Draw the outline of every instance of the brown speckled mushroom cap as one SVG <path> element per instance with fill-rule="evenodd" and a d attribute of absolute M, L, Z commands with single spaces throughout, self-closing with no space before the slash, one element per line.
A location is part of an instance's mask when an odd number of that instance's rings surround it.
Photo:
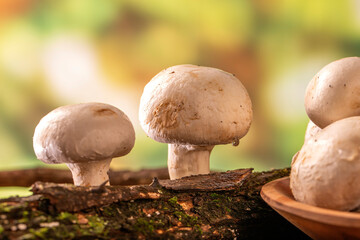
<path fill-rule="evenodd" d="M 35 153 L 39 160 L 49 164 L 56 163 L 81 163 L 94 161 L 123 156 L 130 152 L 134 145 L 135 139 L 135 134 L 133 126 L 128 118 L 122 111 L 115 107 L 107 104 L 99 103 L 82 103 L 60 107 L 52 111 L 41 119 L 35 130 L 33 141 Z"/>
<path fill-rule="evenodd" d="M 199 145 L 206 145 L 227 144 L 236 141 L 244 136 L 248 132 L 252 119 L 252 106 L 250 98 L 245 88 L 240 81 L 234 75 L 215 68 L 191 65 L 178 65 L 166 69 L 157 74 L 145 87 L 140 103 L 139 118 L 142 127 L 148 135 L 150 137 L 157 141 L 165 143 L 175 143 Z"/>
<path fill-rule="evenodd" d="M 318 72 L 310 82 L 306 90 L 305 101 L 305 108 L 309 117 L 315 124 L 321 128 L 323 128 L 335 121 L 348 117 L 360 115 L 360 57 L 348 57 L 333 62 L 327 65 Z"/>

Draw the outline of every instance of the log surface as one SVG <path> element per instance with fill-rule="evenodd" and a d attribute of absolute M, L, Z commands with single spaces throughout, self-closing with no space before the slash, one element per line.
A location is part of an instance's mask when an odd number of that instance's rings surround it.
<path fill-rule="evenodd" d="M 213 173 L 205 175 L 191 176 L 176 180 L 164 180 L 158 181 L 156 178 L 151 185 L 118 186 L 82 187 L 68 184 L 61 184 L 37 182 L 32 186 L 32 192 L 37 195 L 41 195 L 49 199 L 51 204 L 55 206 L 58 211 L 65 211 L 74 212 L 94 207 L 98 207 L 121 201 L 127 201 L 141 199 L 168 199 L 170 195 L 165 193 L 165 190 L 169 190 L 189 192 L 194 191 L 210 191 L 214 192 L 221 191 L 232 190 L 240 185 L 251 173 L 252 169 L 241 169 L 220 173 Z"/>
<path fill-rule="evenodd" d="M 58 183 L 73 183 L 72 176 L 70 170 L 66 169 L 40 168 L 35 168 L 31 169 L 14 170 L 6 171 L 0 171 L 0 186 L 13 186 L 30 187 L 35 181 Z M 117 171 L 111 170 L 108 172 L 111 185 L 134 185 L 147 184 L 151 183 L 152 180 L 155 176 L 159 179 L 169 179 L 168 168 L 160 168 L 158 169 L 145 169 L 137 171 L 131 171 L 125 170 Z"/>
<path fill-rule="evenodd" d="M 268 206 L 261 198 L 259 194 L 261 188 L 266 182 L 289 175 L 289 169 L 274 170 L 269 172 L 253 173 L 251 169 L 241 169 L 219 173 L 189 177 L 173 181 L 155 179 L 151 185 L 79 187 L 67 184 L 62 184 L 38 182 L 33 185 L 34 195 L 25 198 L 15 197 L 3 200 L 0 204 L 0 239 L 235 239 L 309 239 L 302 232 L 293 226 Z"/>

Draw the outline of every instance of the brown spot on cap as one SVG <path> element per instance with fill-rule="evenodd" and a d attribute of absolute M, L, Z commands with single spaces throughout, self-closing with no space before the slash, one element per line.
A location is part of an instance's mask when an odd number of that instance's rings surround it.
<path fill-rule="evenodd" d="M 170 101 L 164 101 L 157 106 L 153 112 L 152 116 L 149 116 L 147 123 L 149 123 L 151 128 L 157 128 L 155 129 L 166 128 L 174 128 L 178 126 L 179 125 L 178 116 L 180 111 L 184 109 L 184 104 L 181 100 L 180 104 Z"/>
<path fill-rule="evenodd" d="M 116 114 L 113 110 L 106 108 L 101 108 L 99 109 L 95 109 L 94 111 L 94 115 L 97 116 L 112 115 Z"/>

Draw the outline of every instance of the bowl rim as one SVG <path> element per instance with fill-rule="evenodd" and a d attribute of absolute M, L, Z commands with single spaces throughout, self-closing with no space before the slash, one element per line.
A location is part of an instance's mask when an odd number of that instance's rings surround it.
<path fill-rule="evenodd" d="M 315 221 L 338 226 L 349 227 L 353 227 L 360 228 L 360 213 L 342 211 L 322 208 L 306 204 L 296 201 L 291 193 L 290 186 L 290 177 L 285 177 L 269 182 L 262 187 L 260 194 L 263 200 L 271 207 L 276 211 L 280 211 L 301 217 L 305 219 L 310 219 Z"/>

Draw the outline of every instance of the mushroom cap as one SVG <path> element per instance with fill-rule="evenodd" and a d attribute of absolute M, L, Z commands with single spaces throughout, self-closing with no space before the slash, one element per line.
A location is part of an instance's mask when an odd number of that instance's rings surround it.
<path fill-rule="evenodd" d="M 335 121 L 348 117 L 360 115 L 360 64 L 360 57 L 348 57 L 333 62 L 327 65 L 317 73 L 307 86 L 305 98 L 305 109 L 310 119 L 317 125 L 322 128 L 323 128 Z"/>
<path fill-rule="evenodd" d="M 293 160 L 290 177 L 290 187 L 296 200 L 308 204 L 320 207 L 345 211 L 352 210 L 360 206 L 360 189 L 358 185 L 360 181 L 360 117 L 356 116 L 340 120 L 331 124 L 317 133 L 314 137 L 313 141 L 308 141 Z"/>
<path fill-rule="evenodd" d="M 48 164 L 61 163 L 81 163 L 102 160 L 122 156 L 130 152 L 134 145 L 135 139 L 135 132 L 132 124 L 128 118 L 122 111 L 111 105 L 100 103 L 84 103 L 80 104 L 70 105 L 60 107 L 52 111 L 41 119 L 35 130 L 33 141 L 33 145 L 35 153 L 38 159 Z"/>
<path fill-rule="evenodd" d="M 236 142 L 246 134 L 250 127 L 252 119 L 252 106 L 250 98 L 245 88 L 240 81 L 234 75 L 215 68 L 191 65 L 178 65 L 166 69 L 157 74 L 145 87 L 140 103 L 139 118 L 142 127 L 149 137 L 159 142 L 198 145 L 207 145 L 226 144 L 234 141 Z"/>
<path fill-rule="evenodd" d="M 305 137 L 304 141 L 305 143 L 311 140 L 318 132 L 322 130 L 322 129 L 315 124 L 310 120 L 307 126 L 306 130 Z"/>

